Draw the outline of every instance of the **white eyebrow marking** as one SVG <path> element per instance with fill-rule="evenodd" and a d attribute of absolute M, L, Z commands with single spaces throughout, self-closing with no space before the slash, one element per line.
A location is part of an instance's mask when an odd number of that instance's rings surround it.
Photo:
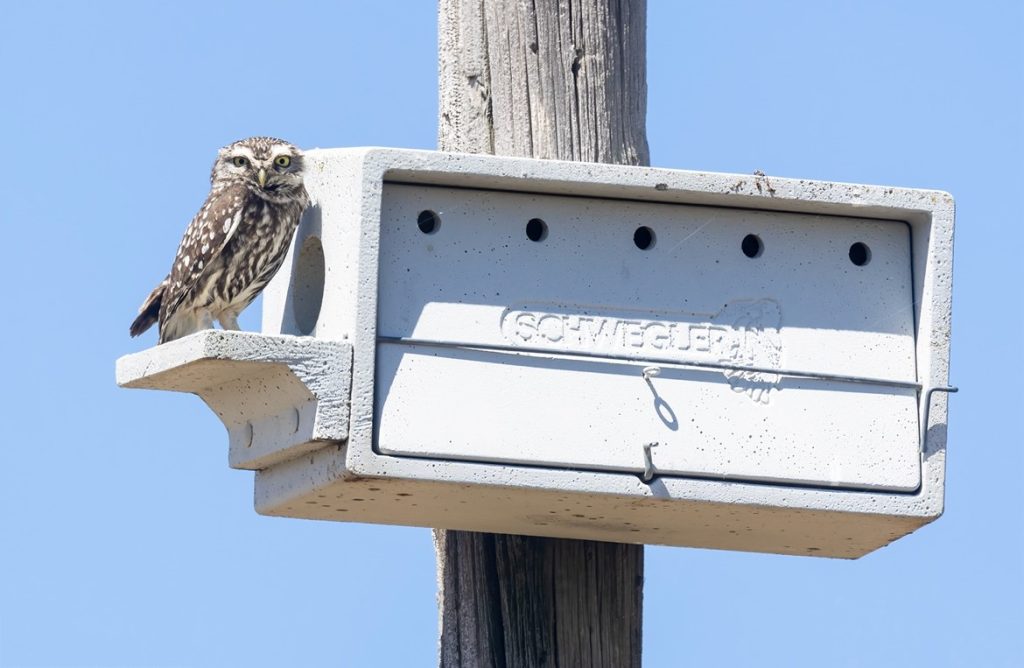
<path fill-rule="evenodd" d="M 255 161 L 255 156 L 252 150 L 247 146 L 236 146 L 226 155 L 229 157 L 238 157 L 236 156 L 247 157 L 251 161 Z"/>

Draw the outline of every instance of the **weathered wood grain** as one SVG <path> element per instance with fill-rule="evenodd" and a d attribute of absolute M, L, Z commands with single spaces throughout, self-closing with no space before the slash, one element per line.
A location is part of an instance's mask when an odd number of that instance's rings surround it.
<path fill-rule="evenodd" d="M 646 134 L 646 0 L 439 0 L 439 149 L 453 151 L 639 165 L 650 163 Z M 440 664 L 443 668 L 487 666 L 506 668 L 639 667 L 641 656 L 643 546 L 439 530 L 434 537 L 439 566 Z"/>

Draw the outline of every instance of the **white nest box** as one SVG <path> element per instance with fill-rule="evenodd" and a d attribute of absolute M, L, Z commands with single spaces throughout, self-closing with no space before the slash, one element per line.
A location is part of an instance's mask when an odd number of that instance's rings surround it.
<path fill-rule="evenodd" d="M 840 557 L 861 556 L 940 516 L 943 504 L 954 201 L 942 192 L 751 176 L 388 149 L 311 150 L 306 181 L 315 204 L 304 217 L 286 265 L 265 292 L 262 334 L 207 331 L 119 360 L 121 385 L 197 392 L 229 427 L 231 466 L 255 470 L 256 509 L 269 515 Z"/>

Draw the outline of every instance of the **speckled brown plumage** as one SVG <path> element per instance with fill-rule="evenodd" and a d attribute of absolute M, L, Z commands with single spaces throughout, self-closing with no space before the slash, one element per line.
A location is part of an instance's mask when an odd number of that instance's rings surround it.
<path fill-rule="evenodd" d="M 143 304 L 130 328 L 131 336 L 138 336 L 159 320 L 159 344 L 212 326 L 215 319 L 226 329 L 238 329 L 237 315 L 255 299 L 281 266 L 302 213 L 309 201 L 302 179 L 303 155 L 295 146 L 281 140 L 265 137 L 255 137 L 236 142 L 220 150 L 211 173 L 211 190 L 204 204 L 188 226 L 169 274 L 152 292 Z"/>

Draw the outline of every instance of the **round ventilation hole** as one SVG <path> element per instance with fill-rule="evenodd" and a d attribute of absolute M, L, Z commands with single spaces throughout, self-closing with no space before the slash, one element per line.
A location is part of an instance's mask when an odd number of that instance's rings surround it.
<path fill-rule="evenodd" d="M 531 241 L 538 242 L 542 241 L 547 238 L 548 230 L 548 226 L 542 219 L 534 218 L 529 220 L 526 227 L 526 235 Z"/>
<path fill-rule="evenodd" d="M 656 239 L 654 231 L 650 227 L 644 226 L 640 226 L 634 231 L 633 240 L 636 247 L 642 250 L 648 250 L 654 247 Z"/>
<path fill-rule="evenodd" d="M 869 247 L 865 244 L 861 242 L 856 242 L 850 246 L 849 253 L 849 257 L 852 263 L 857 266 L 865 266 L 871 261 L 871 252 Z"/>
<path fill-rule="evenodd" d="M 441 221 L 437 213 L 429 210 L 422 210 L 417 217 L 417 223 L 419 230 L 425 234 L 433 234 L 439 229 Z"/>
<path fill-rule="evenodd" d="M 741 243 L 741 251 L 749 258 L 757 258 L 763 253 L 764 247 L 762 240 L 757 235 L 751 234 L 747 234 L 743 239 Z"/>

